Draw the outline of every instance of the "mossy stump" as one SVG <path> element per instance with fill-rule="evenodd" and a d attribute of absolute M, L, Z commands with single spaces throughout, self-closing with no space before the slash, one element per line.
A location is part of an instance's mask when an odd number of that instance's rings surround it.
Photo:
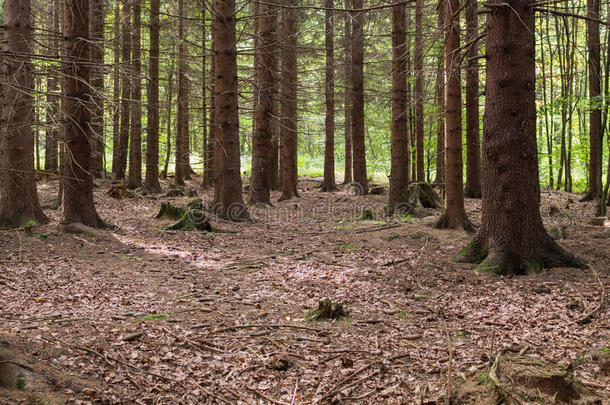
<path fill-rule="evenodd" d="M 205 231 L 212 232 L 213 228 L 203 210 L 203 204 L 200 198 L 188 203 L 186 207 L 175 206 L 168 202 L 162 204 L 159 212 L 156 216 L 157 219 L 168 219 L 177 220 L 177 222 L 162 229 L 167 230 L 198 231 Z"/>
<path fill-rule="evenodd" d="M 322 321 L 332 319 L 339 320 L 349 315 L 348 311 L 344 308 L 344 304 L 342 303 L 332 301 L 329 299 L 326 299 L 319 301 L 318 308 L 310 312 L 307 320 L 318 321 Z"/>
<path fill-rule="evenodd" d="M 408 194 L 408 203 L 415 208 L 426 208 L 441 209 L 444 207 L 444 203 L 430 184 L 422 182 L 416 182 L 409 184 L 407 192 Z"/>

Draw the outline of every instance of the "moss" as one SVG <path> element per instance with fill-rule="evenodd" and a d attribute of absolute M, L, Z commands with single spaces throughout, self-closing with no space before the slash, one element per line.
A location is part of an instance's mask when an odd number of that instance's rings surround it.
<path fill-rule="evenodd" d="M 494 255 L 489 255 L 477 266 L 476 271 L 479 273 L 488 273 L 498 275 L 502 275 L 506 273 L 506 265 L 505 260 L 501 257 Z"/>
<path fill-rule="evenodd" d="M 171 219 L 176 220 L 180 219 L 185 215 L 186 209 L 182 207 L 178 207 L 171 204 L 172 203 L 166 202 L 168 203 L 162 203 L 159 213 L 154 217 L 157 219 Z"/>
<path fill-rule="evenodd" d="M 526 274 L 536 274 L 541 272 L 543 268 L 541 263 L 536 261 L 530 260 L 532 261 L 525 261 L 523 266 Z"/>
<path fill-rule="evenodd" d="M 374 220 L 375 218 L 375 216 L 371 209 L 364 209 L 358 219 L 361 220 Z"/>
<path fill-rule="evenodd" d="M 343 303 L 334 302 L 329 299 L 325 299 L 320 301 L 317 309 L 310 311 L 308 315 L 307 320 L 314 321 L 321 321 L 331 319 L 339 320 L 346 317 L 349 313 L 344 307 Z"/>
<path fill-rule="evenodd" d="M 158 319 L 162 319 L 167 318 L 167 315 L 165 314 L 150 314 L 152 315 L 148 315 L 136 320 L 135 322 L 144 322 Z"/>
<path fill-rule="evenodd" d="M 486 259 L 487 253 L 478 238 L 475 238 L 469 242 L 464 249 L 461 250 L 457 258 L 458 262 L 478 264 L 481 263 Z"/>

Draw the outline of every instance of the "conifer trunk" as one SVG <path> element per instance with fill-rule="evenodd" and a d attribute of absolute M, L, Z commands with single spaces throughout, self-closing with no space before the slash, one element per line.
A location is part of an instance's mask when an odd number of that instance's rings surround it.
<path fill-rule="evenodd" d="M 121 79 L 121 101 L 120 124 L 119 147 L 117 157 L 117 162 L 115 179 L 124 180 L 125 178 L 127 163 L 127 156 L 129 141 L 131 106 L 131 17 L 130 0 L 122 0 L 122 5 L 121 60 L 121 65 L 123 72 Z"/>
<path fill-rule="evenodd" d="M 335 174 L 335 152 L 334 143 L 335 121 L 335 103 L 334 92 L 335 88 L 334 81 L 334 23 L 333 14 L 334 0 L 325 0 L 325 49 L 326 53 L 325 80 L 325 103 L 326 109 L 325 122 L 324 178 L 321 187 L 321 191 L 326 192 L 331 192 L 336 190 Z"/>
<path fill-rule="evenodd" d="M 92 175 L 97 178 L 101 178 L 104 173 L 104 155 L 105 151 L 104 136 L 104 73 L 105 75 L 104 63 L 105 29 L 104 25 L 105 13 L 105 0 L 91 0 L 91 17 L 90 26 L 92 42 L 91 45 L 91 60 L 92 64 L 91 75 L 91 82 L 93 93 L 92 120 L 92 146 L 91 167 Z"/>
<path fill-rule="evenodd" d="M 141 139 L 142 133 L 142 97 L 141 78 L 142 74 L 141 51 L 141 7 L 139 1 L 134 1 L 132 10 L 133 12 L 132 37 L 132 68 L 133 76 L 131 80 L 132 89 L 131 94 L 132 103 L 131 110 L 130 142 L 129 149 L 129 168 L 127 186 L 129 188 L 139 188 L 142 184 L 142 143 Z"/>
<path fill-rule="evenodd" d="M 415 90 L 415 120 L 416 154 L 416 180 L 420 182 L 425 182 L 424 155 L 424 99 L 423 54 L 423 34 L 422 30 L 423 10 L 423 0 L 416 0 L 415 27 L 415 49 L 414 56 Z"/>
<path fill-rule="evenodd" d="M 352 170 L 352 109 L 351 66 L 352 39 L 351 22 L 351 17 L 349 13 L 345 13 L 344 32 L 344 53 L 345 57 L 344 80 L 344 137 L 345 143 L 344 158 L 345 162 L 344 171 L 344 179 L 343 184 L 349 184 L 353 181 Z M 352 6 L 352 0 L 345 0 L 345 9 L 349 10 Z"/>
<path fill-rule="evenodd" d="M 366 162 L 365 131 L 364 90 L 364 72 L 363 68 L 364 56 L 364 21 L 365 15 L 362 10 L 363 6 L 363 0 L 353 0 L 352 22 L 353 20 L 352 31 L 353 38 L 352 47 L 352 80 L 353 102 L 352 125 L 353 167 L 354 186 L 356 195 L 364 195 L 368 194 L 368 182 Z"/>

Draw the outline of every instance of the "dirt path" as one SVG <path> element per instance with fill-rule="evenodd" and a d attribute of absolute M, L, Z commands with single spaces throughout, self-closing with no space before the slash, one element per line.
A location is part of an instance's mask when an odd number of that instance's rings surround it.
<path fill-rule="evenodd" d="M 332 403 L 431 403 L 444 393 L 449 355 L 442 319 L 451 337 L 453 376 L 479 371 L 488 363 L 490 350 L 530 348 L 530 353 L 574 367 L 577 377 L 606 388 L 610 380 L 600 372 L 599 353 L 610 349 L 610 319 L 607 306 L 584 325 L 574 322 L 600 303 L 601 288 L 592 270 L 553 269 L 531 277 L 495 278 L 476 275 L 471 265 L 455 263 L 452 259 L 471 238 L 466 234 L 432 229 L 416 218 L 388 224 L 383 221 L 383 207 L 387 196 L 353 197 L 348 189 L 328 196 L 319 192 L 312 181 L 302 181 L 302 198 L 252 210 L 254 222 L 235 224 L 213 219 L 213 226 L 232 233 L 210 233 L 161 231 L 163 223 L 152 218 L 164 200 L 185 204 L 190 198 L 141 198 L 117 201 L 103 194 L 103 186 L 96 193 L 100 214 L 117 228 L 100 236 L 63 234 L 53 225 L 36 229 L 30 237 L 22 231 L 0 231 L 0 339 L 31 360 L 85 379 L 82 383 L 60 390 L 65 397 L 123 403 L 198 403 L 204 397 L 211 403 Z M 556 192 L 542 194 L 545 223 L 564 235 L 561 244 L 593 262 L 602 283 L 610 285 L 610 238 L 607 228 L 586 225 L 593 206 L 571 202 L 577 196 Z M 327 322 L 304 322 L 309 313 L 324 297 L 344 303 L 351 313 L 347 320 Z M 55 183 L 41 186 L 42 202 L 49 205 L 55 192 Z M 479 219 L 479 201 L 467 201 L 467 211 L 476 224 Z M 0 397 L 24 399 L 33 392 L 16 393 L 3 390 Z M 376 220 L 358 220 L 364 207 L 375 213 Z M 549 216 L 550 204 L 559 208 L 559 214 Z M 597 388 L 599 395 L 610 396 L 610 389 Z M 45 210 L 57 223 L 59 212 Z"/>

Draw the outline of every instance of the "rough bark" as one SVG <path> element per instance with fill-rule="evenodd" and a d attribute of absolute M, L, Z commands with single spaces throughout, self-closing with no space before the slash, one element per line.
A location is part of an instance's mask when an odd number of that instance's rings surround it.
<path fill-rule="evenodd" d="M 474 198 L 481 198 L 481 178 L 480 167 L 481 163 L 480 150 L 479 100 L 479 83 L 478 60 L 474 58 L 478 55 L 477 37 L 478 35 L 477 0 L 466 0 L 465 14 L 466 24 L 466 43 L 470 44 L 466 56 L 467 60 L 466 75 L 466 146 L 467 150 L 466 161 L 466 183 L 464 193 L 465 197 Z"/>
<path fill-rule="evenodd" d="M 207 153 L 205 157 L 205 161 L 204 174 L 202 184 L 202 190 L 214 186 L 215 178 L 215 164 L 214 160 L 216 140 L 216 135 L 215 114 L 214 114 L 216 102 L 215 89 L 215 55 L 212 51 L 210 63 L 210 77 L 212 78 L 210 86 L 210 111 L 211 111 L 209 123 L 207 146 Z M 214 41 L 214 30 L 212 30 L 212 50 L 215 46 Z"/>
<path fill-rule="evenodd" d="M 414 61 L 415 85 L 415 126 L 416 148 L 416 178 L 420 182 L 425 182 L 424 147 L 424 88 L 423 65 L 423 34 L 422 30 L 423 10 L 423 0 L 416 0 L 415 25 L 415 44 Z"/>
<path fill-rule="evenodd" d="M 114 176 L 116 180 L 124 180 L 127 164 L 127 156 L 129 140 L 131 105 L 131 76 L 131 21 L 130 0 L 122 0 L 122 10 L 121 17 L 122 21 L 121 44 L 121 66 L 123 72 L 121 76 L 121 108 L 120 115 L 119 146 L 117 156 L 116 172 Z"/>
<path fill-rule="evenodd" d="M 114 64 L 113 75 L 113 106 L 112 110 L 113 124 L 112 162 L 111 170 L 114 177 L 116 177 L 117 169 L 117 165 L 119 160 L 120 128 L 120 108 L 121 86 L 120 64 L 121 50 L 120 22 L 121 14 L 120 1 L 115 1 L 113 32 L 114 37 L 113 44 L 113 60 Z"/>
<path fill-rule="evenodd" d="M 171 142 L 172 138 L 172 107 L 173 95 L 174 73 L 174 59 L 172 58 L 169 69 L 168 74 L 167 80 L 168 84 L 166 93 L 167 97 L 167 106 L 166 111 L 167 115 L 166 130 L 167 134 L 166 141 L 166 153 L 164 165 L 164 168 L 162 172 L 161 177 L 166 178 L 168 174 L 169 164 L 172 154 L 171 148 L 172 144 Z"/>
<path fill-rule="evenodd" d="M 435 96 L 437 107 L 437 134 L 436 157 L 436 174 L 434 183 L 439 184 L 444 184 L 445 162 L 444 111 L 444 88 L 445 84 L 444 79 L 444 61 L 442 49 L 439 53 L 436 77 Z M 445 0 L 438 0 L 437 11 L 438 24 L 437 36 L 442 37 L 444 30 L 444 6 Z"/>
<path fill-rule="evenodd" d="M 445 65 L 445 109 L 444 113 L 445 121 L 445 146 L 446 156 L 445 179 L 445 190 L 446 204 L 445 211 L 436 225 L 439 228 L 446 228 L 473 231 L 473 227 L 465 214 L 463 187 L 462 133 L 460 66 L 460 56 L 458 50 L 460 46 L 459 0 L 445 0 L 445 45 L 444 49 Z"/>
<path fill-rule="evenodd" d="M 334 92 L 335 86 L 334 79 L 334 31 L 333 14 L 334 0 L 325 0 L 325 48 L 326 54 L 325 77 L 325 105 L 326 109 L 325 120 L 325 129 L 324 178 L 321 187 L 321 191 L 326 192 L 331 192 L 336 190 L 335 175 L 335 152 L 334 143 L 335 121 L 335 103 Z"/>
<path fill-rule="evenodd" d="M 104 134 L 104 76 L 105 72 L 104 65 L 105 29 L 104 23 L 105 19 L 105 0 L 91 0 L 91 16 L 90 27 L 92 43 L 91 44 L 91 60 L 92 64 L 91 73 L 91 81 L 93 96 L 92 115 L 91 119 L 92 133 L 92 145 L 91 168 L 92 175 L 97 178 L 101 178 L 104 174 L 104 155 L 105 151 Z"/>
<path fill-rule="evenodd" d="M 185 137 L 188 137 L 188 90 L 187 65 L 186 56 L 187 50 L 185 33 L 185 27 L 186 23 L 185 16 L 185 0 L 178 0 L 178 39 L 179 43 L 178 50 L 178 85 L 177 102 L 178 108 L 177 119 L 175 157 L 175 183 L 179 185 L 185 185 L 184 180 L 187 176 L 187 163 L 186 159 L 188 152 L 185 148 L 187 144 Z"/>
<path fill-rule="evenodd" d="M 402 4 L 392 7 L 392 44 L 393 54 L 392 85 L 392 127 L 391 166 L 390 185 L 388 211 L 389 215 L 393 215 L 397 211 L 401 213 L 412 211 L 408 199 L 409 171 L 409 137 L 407 125 L 407 76 L 406 43 L 406 5 Z"/>
<path fill-rule="evenodd" d="M 141 151 L 142 145 L 141 137 L 142 133 L 142 93 L 141 78 L 142 74 L 141 51 L 141 7 L 139 1 L 134 1 L 132 10 L 133 14 L 132 32 L 132 68 L 133 76 L 131 80 L 131 84 L 132 88 L 131 93 L 132 104 L 131 109 L 131 117 L 129 153 L 129 166 L 128 177 L 126 186 L 129 188 L 139 188 L 142 184 L 142 155 Z"/>
<path fill-rule="evenodd" d="M 270 204 L 271 177 L 273 152 L 273 127 L 272 123 L 274 112 L 274 102 L 273 97 L 275 84 L 273 68 L 276 55 L 274 49 L 277 20 L 277 7 L 267 3 L 260 3 L 257 8 L 257 38 L 255 51 L 256 65 L 256 70 L 254 112 L 254 124 L 252 162 L 252 172 L 248 200 L 248 204 Z"/>
<path fill-rule="evenodd" d="M 10 56 L 3 59 L 0 86 L 0 95 L 2 102 L 0 120 L 0 226 L 21 226 L 31 221 L 45 224 L 48 220 L 40 207 L 36 187 L 34 169 L 34 139 L 32 127 L 33 101 L 32 93 L 34 89 L 33 67 L 29 58 L 32 35 L 30 0 L 5 0 L 4 5 L 4 13 L 3 22 L 4 26 L 3 39 L 4 51 Z"/>
<path fill-rule="evenodd" d="M 350 184 L 353 178 L 352 175 L 352 109 L 351 67 L 352 38 L 351 21 L 351 17 L 349 13 L 345 13 L 344 32 L 344 52 L 345 56 L 344 81 L 344 137 L 345 143 L 344 158 L 345 162 L 344 171 L 344 180 L 343 184 Z M 352 6 L 352 0 L 345 0 L 345 9 L 349 10 Z"/>
<path fill-rule="evenodd" d="M 289 199 L 293 197 L 298 197 L 297 187 L 298 183 L 297 152 L 298 139 L 297 124 L 297 49 L 297 20 L 295 10 L 291 8 L 282 8 L 282 33 L 283 39 L 282 62 L 281 101 L 281 132 L 280 136 L 281 150 L 281 169 L 282 193 L 280 201 Z M 286 0 L 289 6 L 297 5 L 296 0 Z"/>
<path fill-rule="evenodd" d="M 81 223 L 90 227 L 97 228 L 105 225 L 97 213 L 94 205 L 93 194 L 93 183 L 90 171 L 91 141 L 92 134 L 90 124 L 91 99 L 89 77 L 90 72 L 89 11 L 89 0 L 65 0 L 63 14 L 63 41 L 62 68 L 64 77 L 63 84 L 63 94 L 64 98 L 62 104 L 65 115 L 65 124 L 63 131 L 65 150 L 63 162 L 64 179 L 63 214 L 62 224 Z"/>
<path fill-rule="evenodd" d="M 214 0 L 213 7 L 213 21 L 215 65 L 215 89 L 216 105 L 214 110 L 216 126 L 215 159 L 215 205 L 217 213 L 222 217 L 235 221 L 248 219 L 248 210 L 243 203 L 240 167 L 239 124 L 238 107 L 238 90 L 237 57 L 235 23 L 235 0 Z"/>
<path fill-rule="evenodd" d="M 150 78 L 147 89 L 148 114 L 147 123 L 146 173 L 144 184 L 143 191 L 150 193 L 158 193 L 162 191 L 159 181 L 159 73 L 159 58 L 160 54 L 159 47 L 160 26 L 159 22 L 160 4 L 160 0 L 150 0 L 150 45 L 148 74 Z"/>
<path fill-rule="evenodd" d="M 368 182 L 366 162 L 365 132 L 364 111 L 364 73 L 363 69 L 364 55 L 364 21 L 365 15 L 363 11 L 352 11 L 352 32 L 353 38 L 352 45 L 352 78 L 353 100 L 352 129 L 353 163 L 353 169 L 354 187 L 356 195 L 364 195 L 368 194 Z M 353 0 L 353 9 L 363 9 L 363 0 Z"/>
<path fill-rule="evenodd" d="M 55 71 L 49 71 L 47 78 L 47 120 L 45 132 L 45 158 L 44 167 L 46 171 L 56 173 L 58 170 L 58 152 L 59 130 L 59 98 L 57 94 L 59 90 L 59 78 Z M 59 60 L 60 45 L 59 40 L 60 36 L 59 15 L 61 11 L 58 0 L 49 1 L 49 14 L 52 19 L 52 31 L 48 41 L 49 51 L 49 57 L 55 60 Z"/>
<path fill-rule="evenodd" d="M 487 66 L 486 91 L 486 111 L 484 119 L 483 154 L 483 192 L 481 225 L 478 235 L 463 252 L 465 260 L 480 263 L 478 270 L 498 274 L 520 274 L 545 267 L 568 266 L 582 267 L 583 263 L 563 250 L 547 233 L 544 228 L 539 210 L 540 194 L 536 132 L 534 14 L 529 0 L 508 0 L 507 6 L 499 5 L 505 0 L 494 0 L 490 3 L 496 5 L 487 16 L 486 32 Z"/>

